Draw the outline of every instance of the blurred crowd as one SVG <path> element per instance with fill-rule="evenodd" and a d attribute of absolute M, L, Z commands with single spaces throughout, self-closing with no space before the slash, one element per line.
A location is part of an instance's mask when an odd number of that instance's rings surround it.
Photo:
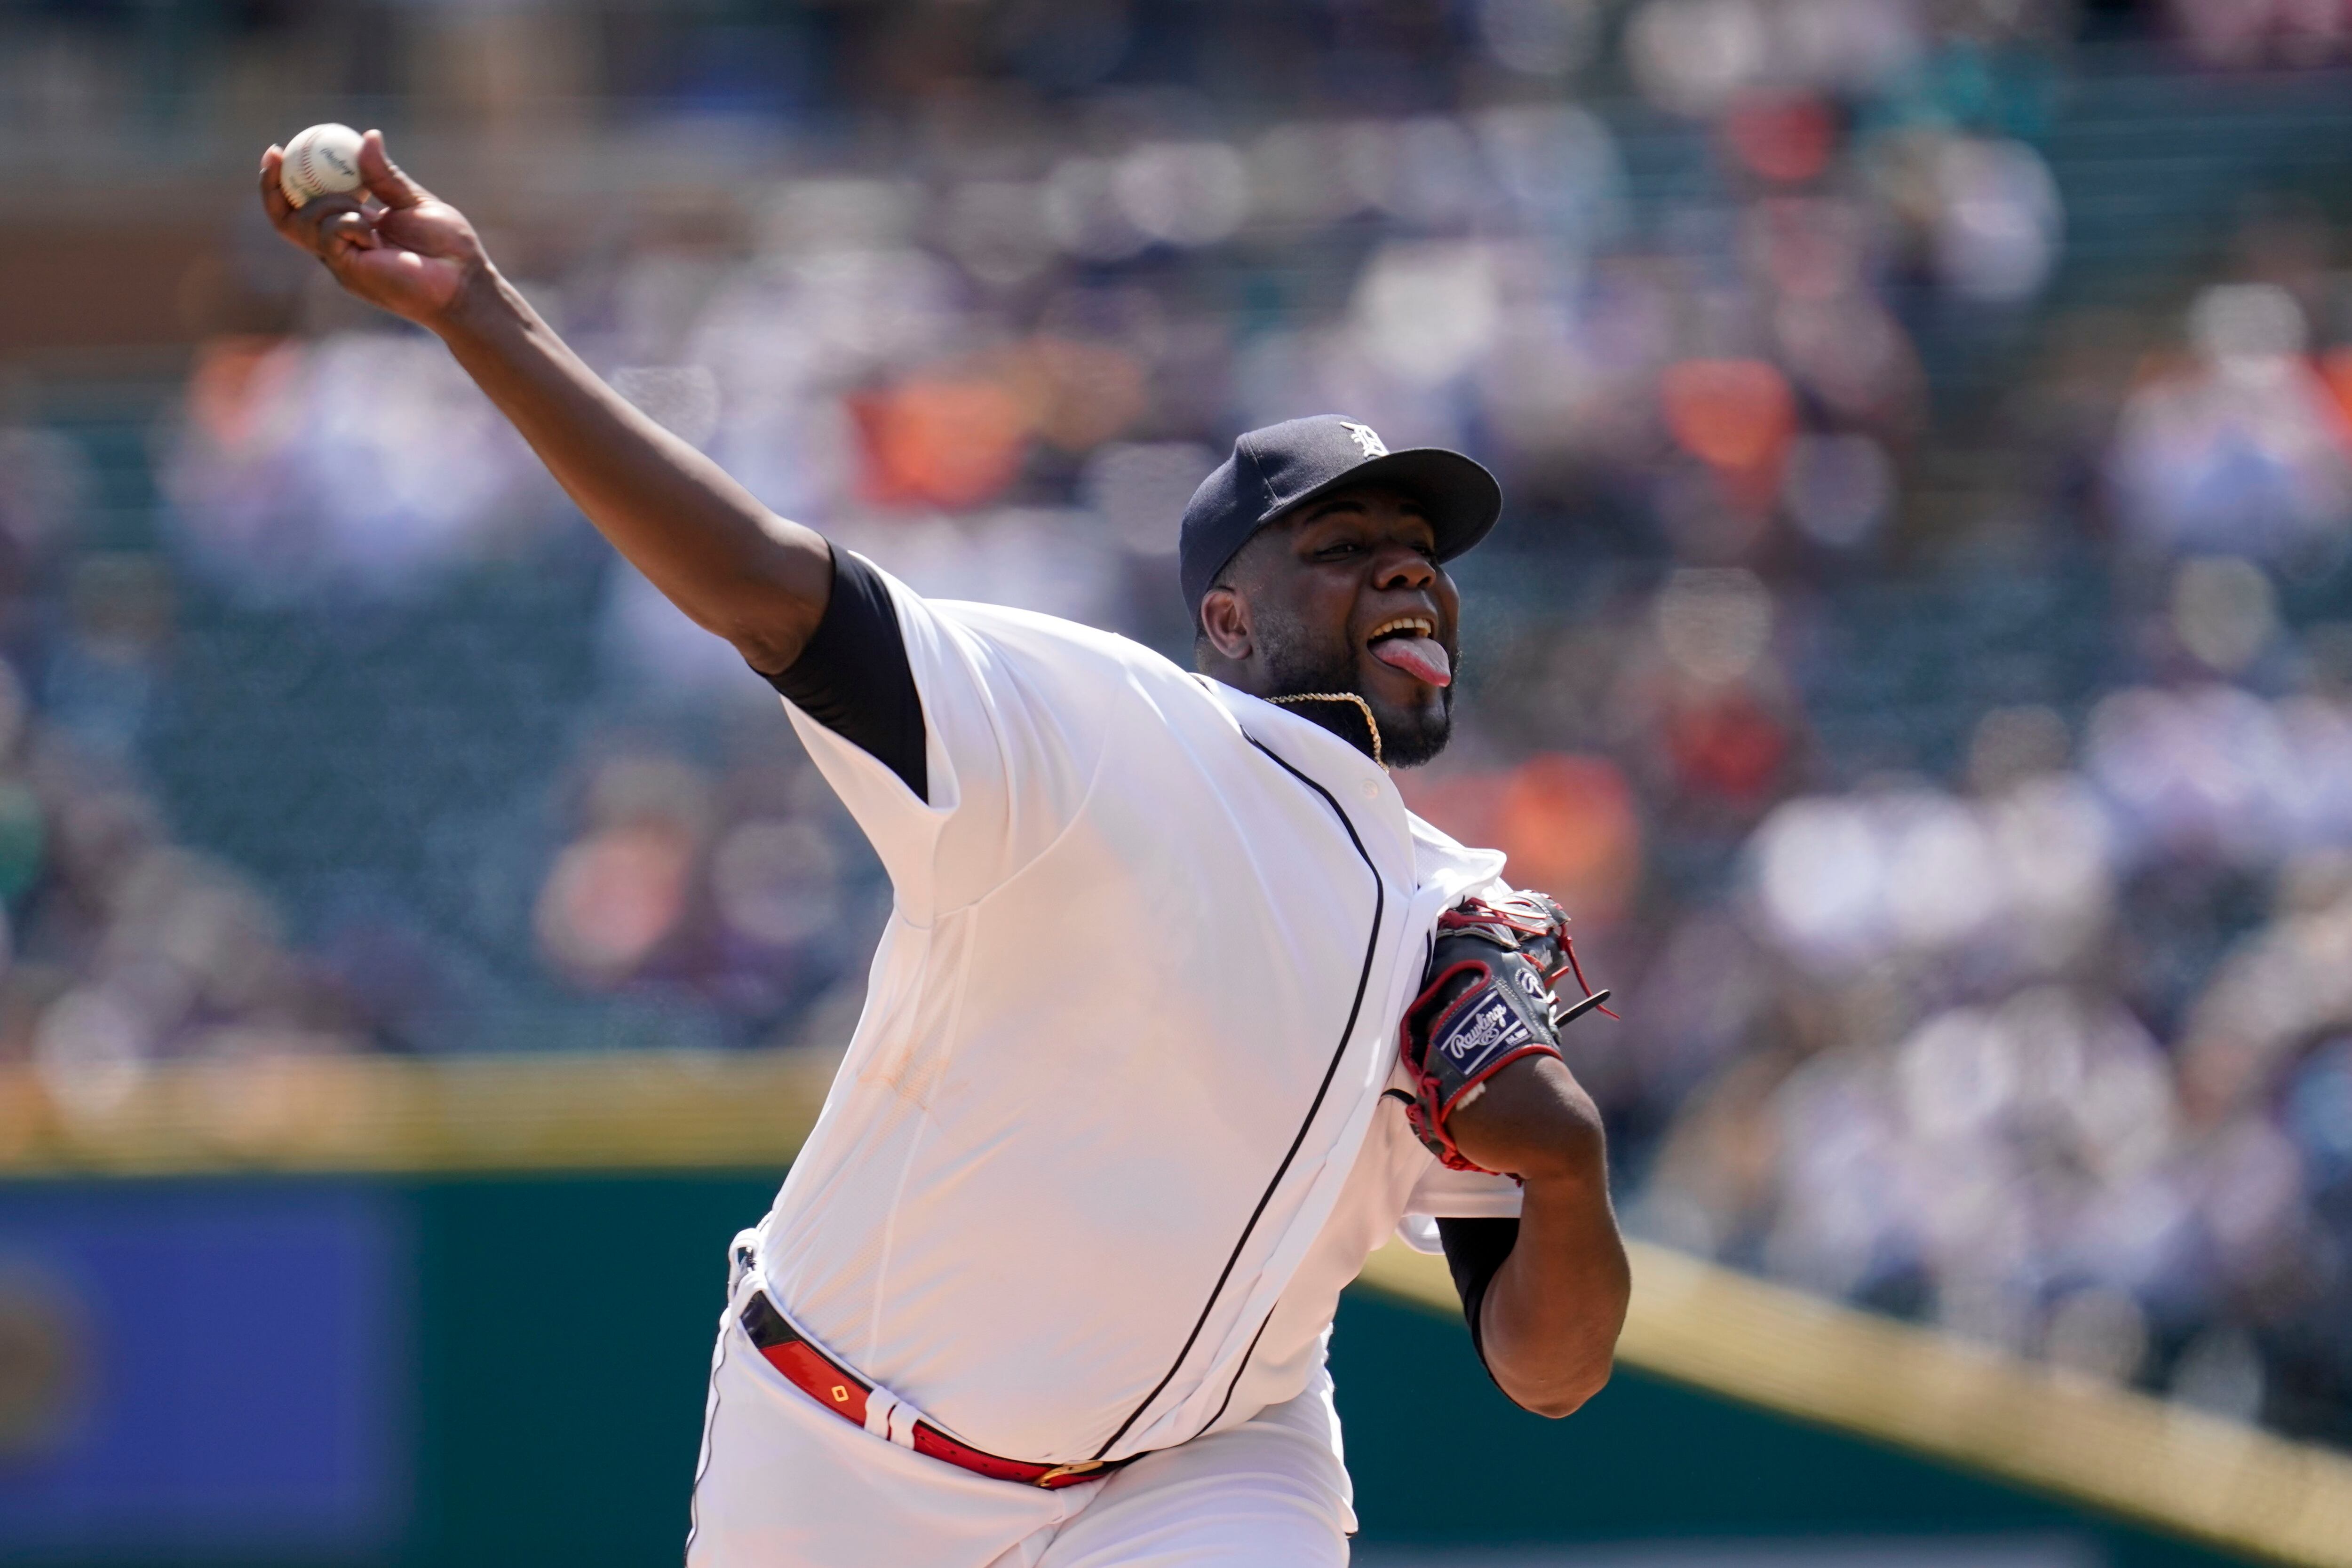
<path fill-rule="evenodd" d="M 251 877 L 220 858 L 173 841 L 168 815 L 135 750 L 155 681 L 152 661 L 169 620 L 170 586 L 150 557 L 124 551 L 64 552 L 91 497 L 88 461 L 73 443 L 49 431 L 0 432 L 0 576 L 9 593 L 5 632 L 11 659 L 0 664 L 0 1061 L 31 1061 L 65 1114 L 103 1115 L 119 1104 L 152 1061 L 363 1049 L 368 1036 L 322 965 L 290 941 L 282 913 Z M 26 1129 L 18 1103 L 0 1102 L 0 1151 Z M 47 603 L 38 591 L 43 582 L 58 585 Z"/>
<path fill-rule="evenodd" d="M 960 89 L 868 77 L 831 119 L 702 66 L 631 89 L 670 113 L 771 113 L 801 129 L 791 159 L 698 206 L 634 212 L 565 246 L 517 243 L 523 287 L 614 385 L 783 513 L 819 527 L 925 591 L 1020 604 L 1110 626 L 1186 658 L 1171 551 L 1182 502 L 1239 428 L 1324 409 L 1486 460 L 1511 500 L 1496 541 L 1465 561 L 1465 674 L 1452 749 L 1402 785 L 1417 810 L 1565 900 L 1626 1021 L 1581 1026 L 1573 1061 L 1608 1111 L 1633 1229 L 1817 1290 L 2294 1431 L 2352 1441 L 2352 284 L 2342 220 L 2306 193 L 2204 212 L 2212 243 L 2152 280 L 2074 241 L 2114 183 L 2168 173 L 2063 156 L 2089 36 L 2130 30 L 2158 73 L 2327 68 L 2352 40 L 2336 4 L 2066 6 L 1985 0 L 1479 0 L 1436 27 L 1419 11 L 979 6 L 994 29 L 920 57 Z M 547 1020 L 530 1043 L 597 1043 L 614 1009 L 651 1009 L 657 1037 L 828 1049 L 845 1038 L 887 890 L 758 681 L 622 566 L 597 564 L 579 707 L 533 790 L 434 808 L 483 818 L 483 859 L 438 871 L 485 936 L 472 959 L 412 886 L 408 937 L 297 941 L 253 881 L 171 840 L 141 763 L 174 680 L 171 617 L 336 619 L 454 597 L 496 567 L 570 571 L 581 529 L 527 453 L 429 339 L 357 316 L 254 251 L 248 288 L 282 290 L 295 329 L 213 335 L 152 439 L 157 556 L 70 551 L 79 456 L 50 431 L 11 432 L 0 514 L 22 569 L 6 632 L 25 684 L 0 691 L 0 863 L 16 964 L 0 993 L 0 1047 L 95 1093 L 145 1059 L 260 1047 L 438 1050 L 478 1040 L 412 1004 L 477 985 Z M 329 722 L 281 681 L 287 745 Z"/>

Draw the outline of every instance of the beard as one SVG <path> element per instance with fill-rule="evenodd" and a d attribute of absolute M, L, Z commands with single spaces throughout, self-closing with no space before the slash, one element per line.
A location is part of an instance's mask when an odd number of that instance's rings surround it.
<path fill-rule="evenodd" d="M 1364 699 L 1379 725 L 1381 759 L 1391 768 L 1426 764 L 1441 753 L 1449 739 L 1453 686 L 1434 688 L 1432 701 L 1413 709 L 1402 709 L 1360 687 L 1357 652 L 1344 643 L 1334 644 L 1307 637 L 1303 627 L 1285 622 L 1269 625 L 1262 622 L 1258 633 L 1273 690 L 1270 695 L 1283 697 L 1312 693 L 1349 693 Z M 1348 702 L 1304 702 L 1283 705 L 1371 755 L 1373 748 L 1361 709 Z"/>

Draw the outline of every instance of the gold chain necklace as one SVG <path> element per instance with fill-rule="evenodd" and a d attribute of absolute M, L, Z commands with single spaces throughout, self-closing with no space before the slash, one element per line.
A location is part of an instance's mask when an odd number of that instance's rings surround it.
<path fill-rule="evenodd" d="M 1269 698 L 1275 704 L 1288 704 L 1320 701 L 1353 703 L 1361 712 L 1367 724 L 1372 745 L 1372 753 L 1376 765 L 1385 769 L 1381 735 L 1369 703 L 1359 695 L 1351 693 L 1309 693 Z"/>

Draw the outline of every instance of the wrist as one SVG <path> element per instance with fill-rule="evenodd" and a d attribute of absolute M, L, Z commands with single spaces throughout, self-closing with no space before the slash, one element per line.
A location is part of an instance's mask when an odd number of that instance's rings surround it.
<path fill-rule="evenodd" d="M 425 325 L 453 349 L 465 340 L 478 341 L 527 322 L 528 310 L 520 295 L 509 287 L 486 257 L 470 266 L 451 298 Z"/>

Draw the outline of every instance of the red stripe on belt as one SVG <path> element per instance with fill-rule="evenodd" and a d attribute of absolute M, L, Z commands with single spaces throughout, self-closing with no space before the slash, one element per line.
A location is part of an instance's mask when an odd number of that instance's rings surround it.
<path fill-rule="evenodd" d="M 740 1320 L 752 1343 L 777 1371 L 815 1402 L 861 1427 L 866 1426 L 872 1385 L 820 1353 L 790 1326 L 763 1291 L 755 1291 Z M 1125 1462 L 1089 1460 L 1055 1466 L 992 1456 L 961 1443 L 919 1418 L 912 1425 L 911 1446 L 915 1451 L 990 1478 L 1055 1490 L 1101 1478 Z"/>

